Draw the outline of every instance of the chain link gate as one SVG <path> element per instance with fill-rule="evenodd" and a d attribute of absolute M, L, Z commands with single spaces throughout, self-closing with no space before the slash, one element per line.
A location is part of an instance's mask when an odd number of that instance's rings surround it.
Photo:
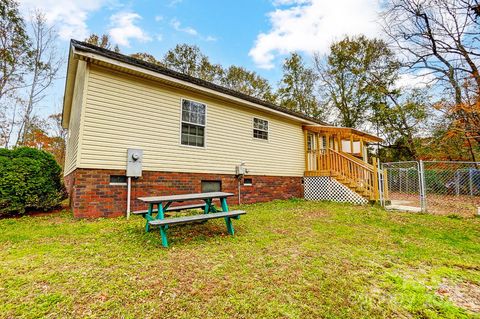
<path fill-rule="evenodd" d="M 395 209 L 414 211 L 425 211 L 425 207 L 424 194 L 421 181 L 421 176 L 420 163 L 415 161 L 406 161 L 404 162 L 397 162 L 383 163 L 383 167 L 386 177 L 387 177 L 388 191 L 387 205 Z"/>
<path fill-rule="evenodd" d="M 428 161 L 407 161 L 403 162 L 384 163 L 383 168 L 386 173 L 389 193 L 388 203 L 390 208 L 426 212 L 445 215 L 454 214 L 465 216 L 470 216 L 478 214 L 480 205 L 480 162 Z"/>

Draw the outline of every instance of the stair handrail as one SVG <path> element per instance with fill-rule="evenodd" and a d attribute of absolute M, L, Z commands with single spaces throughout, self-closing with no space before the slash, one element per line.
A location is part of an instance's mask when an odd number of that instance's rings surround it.
<path fill-rule="evenodd" d="M 373 165 L 372 165 L 357 158 L 347 153 L 341 152 L 331 149 L 330 150 L 330 151 L 339 155 L 351 161 L 352 161 L 366 169 L 372 172 L 374 171 Z"/>
<path fill-rule="evenodd" d="M 369 199 L 373 200 L 377 200 L 378 195 L 375 189 L 378 184 L 377 177 L 374 166 L 359 160 L 355 158 L 355 159 L 345 153 L 330 149 L 329 150 L 330 154 L 334 157 L 338 157 L 341 161 L 345 161 L 346 163 L 350 163 L 351 167 L 349 168 L 344 166 L 335 168 L 333 165 L 329 168 L 342 176 L 355 183 L 362 186 L 368 193 Z"/>
<path fill-rule="evenodd" d="M 350 159 L 362 165 L 365 165 L 371 168 L 372 172 L 373 170 L 373 165 L 358 158 L 349 153 L 344 152 L 340 151 L 335 151 Z"/>
<path fill-rule="evenodd" d="M 361 188 L 367 193 L 365 195 L 371 200 L 378 200 L 378 175 L 376 171 L 375 166 L 361 160 L 349 154 L 329 148 L 323 149 L 317 148 L 312 150 L 308 150 L 308 154 L 314 154 L 314 159 L 310 157 L 309 162 L 313 160 L 312 164 L 314 168 L 312 171 L 307 169 L 306 174 L 312 173 L 313 175 L 317 174 L 323 177 L 325 173 L 330 174 L 335 173 Z"/>

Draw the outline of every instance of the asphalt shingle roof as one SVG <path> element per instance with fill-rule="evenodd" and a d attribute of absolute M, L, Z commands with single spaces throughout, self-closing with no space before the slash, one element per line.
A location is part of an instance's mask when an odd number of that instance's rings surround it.
<path fill-rule="evenodd" d="M 181 73 L 159 65 L 143 61 L 135 58 L 87 43 L 71 39 L 71 44 L 76 50 L 86 52 L 92 53 L 131 65 L 155 72 L 180 80 L 187 82 L 225 94 L 253 103 L 290 115 L 322 125 L 329 125 L 327 123 L 300 113 L 292 111 L 267 101 L 262 100 L 248 95 L 219 85 L 194 77 Z"/>

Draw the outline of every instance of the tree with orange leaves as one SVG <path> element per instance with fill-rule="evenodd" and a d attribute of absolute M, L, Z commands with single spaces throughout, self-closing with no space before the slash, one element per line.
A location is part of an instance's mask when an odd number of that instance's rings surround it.
<path fill-rule="evenodd" d="M 63 167 L 65 156 L 66 134 L 66 130 L 62 128 L 60 123 L 61 119 L 61 113 L 59 114 L 54 114 L 49 116 L 49 122 L 35 118 L 34 118 L 29 130 L 25 135 L 25 139 L 22 145 L 46 151 L 53 155 L 58 163 Z"/>

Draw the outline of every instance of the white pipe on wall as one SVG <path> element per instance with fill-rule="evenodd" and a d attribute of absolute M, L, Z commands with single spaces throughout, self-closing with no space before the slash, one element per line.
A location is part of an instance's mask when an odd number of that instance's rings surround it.
<path fill-rule="evenodd" d="M 131 193 L 131 177 L 128 177 L 127 182 L 127 220 L 130 216 L 130 211 Z"/>
<path fill-rule="evenodd" d="M 241 202 L 241 185 L 242 175 L 241 175 L 239 176 L 238 177 L 238 203 L 240 206 Z"/>

